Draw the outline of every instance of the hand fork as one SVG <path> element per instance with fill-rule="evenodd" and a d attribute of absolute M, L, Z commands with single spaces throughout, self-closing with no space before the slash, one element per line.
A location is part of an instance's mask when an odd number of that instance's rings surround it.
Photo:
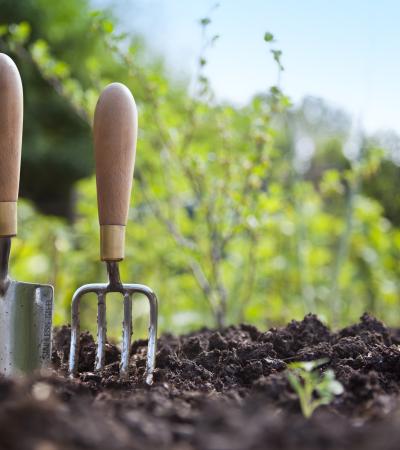
<path fill-rule="evenodd" d="M 129 89 L 120 83 L 112 83 L 104 89 L 97 103 L 94 119 L 94 141 L 97 189 L 100 229 L 100 259 L 106 262 L 109 281 L 108 284 L 90 284 L 80 287 L 75 293 L 72 300 L 71 336 L 69 370 L 72 376 L 77 375 L 79 352 L 79 336 L 80 330 L 79 307 L 82 296 L 88 293 L 95 293 L 98 299 L 97 334 L 97 348 L 95 370 L 103 370 L 105 359 L 106 329 L 106 297 L 108 293 L 115 292 L 123 294 L 123 335 L 120 368 L 120 378 L 127 379 L 129 375 L 129 361 L 132 331 L 132 296 L 136 293 L 144 294 L 150 302 L 150 320 L 146 372 L 146 384 L 152 384 L 155 364 L 157 329 L 158 302 L 155 294 L 149 287 L 138 284 L 121 284 L 118 262 L 124 259 L 125 234 L 133 176 L 136 149 L 137 131 L 137 111 L 135 102 Z"/>

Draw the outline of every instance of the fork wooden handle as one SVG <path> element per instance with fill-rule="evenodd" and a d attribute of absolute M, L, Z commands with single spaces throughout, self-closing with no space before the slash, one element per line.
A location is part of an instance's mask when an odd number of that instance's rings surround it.
<path fill-rule="evenodd" d="M 127 223 L 135 160 L 137 136 L 137 110 L 133 96 L 127 87 L 119 83 L 112 83 L 103 90 L 96 107 L 94 119 L 94 142 L 96 173 L 98 207 L 100 228 L 100 255 L 102 261 L 118 261 L 124 259 L 125 241 L 125 229 Z"/>
<path fill-rule="evenodd" d="M 22 84 L 19 72 L 11 58 L 0 52 L 0 237 L 9 237 L 17 235 L 17 205 L 19 186 L 22 137 L 23 115 L 23 93 Z"/>

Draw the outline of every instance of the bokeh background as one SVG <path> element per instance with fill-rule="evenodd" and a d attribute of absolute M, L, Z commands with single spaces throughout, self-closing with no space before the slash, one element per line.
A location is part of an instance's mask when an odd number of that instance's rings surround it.
<path fill-rule="evenodd" d="M 14 58 L 21 72 L 24 88 L 25 118 L 19 212 L 19 236 L 13 242 L 11 274 L 21 280 L 53 283 L 56 290 L 55 324 L 68 323 L 72 293 L 82 284 L 105 280 L 105 269 L 98 259 L 99 240 L 91 129 L 94 108 L 101 89 L 112 80 L 127 83 L 139 105 L 139 139 L 125 261 L 121 267 L 123 280 L 150 285 L 160 297 L 160 329 L 176 333 L 204 326 L 218 326 L 245 321 L 263 328 L 314 312 L 333 326 L 351 322 L 367 311 L 394 325 L 400 323 L 400 127 L 398 107 L 400 103 L 400 33 L 397 26 L 400 10 L 396 2 L 317 2 L 223 1 L 218 5 L 208 1 L 80 0 L 0 0 L 0 50 Z M 118 338 L 122 319 L 122 300 L 115 296 L 108 301 L 109 332 Z M 145 300 L 137 298 L 134 309 L 136 336 L 144 334 L 148 318 Z M 96 320 L 95 299 L 89 297 L 83 304 L 83 326 L 93 330 Z"/>

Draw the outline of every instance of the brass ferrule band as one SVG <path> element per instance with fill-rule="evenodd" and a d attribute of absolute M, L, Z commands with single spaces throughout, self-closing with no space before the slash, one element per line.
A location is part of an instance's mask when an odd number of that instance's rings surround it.
<path fill-rule="evenodd" d="M 120 261 L 124 259 L 125 253 L 125 231 L 126 227 L 119 225 L 100 225 L 100 257 L 102 261 Z"/>
<path fill-rule="evenodd" d="M 17 235 L 17 202 L 0 202 L 0 237 L 11 237 Z"/>

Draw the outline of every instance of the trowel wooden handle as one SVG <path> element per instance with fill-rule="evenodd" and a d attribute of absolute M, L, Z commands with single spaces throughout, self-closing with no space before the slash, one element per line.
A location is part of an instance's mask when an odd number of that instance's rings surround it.
<path fill-rule="evenodd" d="M 10 57 L 0 52 L 0 237 L 8 237 L 17 235 L 17 203 L 19 187 L 23 117 L 23 93 L 20 75 L 16 66 Z"/>
<path fill-rule="evenodd" d="M 119 83 L 112 83 L 103 90 L 96 107 L 94 119 L 94 142 L 97 189 L 100 230 L 100 252 L 102 261 L 118 261 L 124 258 L 125 229 L 127 222 L 133 175 L 136 150 L 137 132 L 137 110 L 133 96 L 127 87 Z"/>

